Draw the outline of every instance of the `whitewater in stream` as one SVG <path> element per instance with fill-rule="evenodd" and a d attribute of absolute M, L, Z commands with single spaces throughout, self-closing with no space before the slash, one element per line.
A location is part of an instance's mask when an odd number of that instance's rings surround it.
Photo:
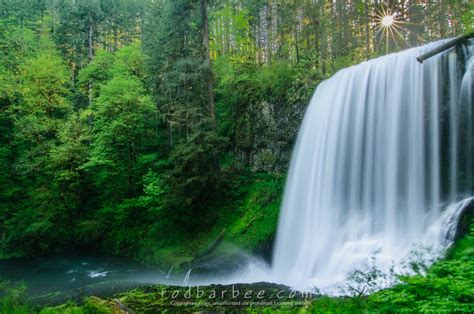
<path fill-rule="evenodd" d="M 474 63 L 472 43 L 447 51 L 420 64 L 415 58 L 439 45 L 442 41 L 382 57 L 342 70 L 318 86 L 305 115 L 293 153 L 280 216 L 271 272 L 272 280 L 301 289 L 315 287 L 329 294 L 340 294 L 359 271 L 376 271 L 380 280 L 376 285 L 381 288 L 390 283 L 390 274 L 410 272 L 410 260 L 416 257 L 428 265 L 441 254 L 452 241 L 457 216 L 470 199 L 463 200 L 472 194 L 473 116 L 472 112 Z"/>

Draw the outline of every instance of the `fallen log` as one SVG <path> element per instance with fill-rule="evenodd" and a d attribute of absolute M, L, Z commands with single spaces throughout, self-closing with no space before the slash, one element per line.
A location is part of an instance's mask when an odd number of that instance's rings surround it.
<path fill-rule="evenodd" d="M 135 312 L 131 309 L 125 305 L 118 299 L 114 298 L 112 301 L 114 305 L 118 308 L 120 314 L 121 313 L 130 314 L 134 314 Z"/>
<path fill-rule="evenodd" d="M 214 240 L 210 246 L 205 250 L 203 252 L 199 253 L 195 256 L 191 262 L 191 264 L 197 260 L 211 254 L 219 245 L 222 241 L 224 237 L 226 230 L 227 229 L 223 229 L 219 235 L 216 240 Z"/>
<path fill-rule="evenodd" d="M 461 44 L 471 38 L 474 38 L 474 32 L 472 33 L 460 36 L 451 40 L 436 48 L 418 57 L 417 56 L 417 61 L 421 63 L 427 59 L 432 57 L 448 49 L 457 45 Z"/>

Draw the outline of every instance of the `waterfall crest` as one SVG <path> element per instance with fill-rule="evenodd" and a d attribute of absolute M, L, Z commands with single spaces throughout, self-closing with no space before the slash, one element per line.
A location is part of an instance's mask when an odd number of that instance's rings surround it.
<path fill-rule="evenodd" d="M 417 247 L 429 248 L 432 259 L 450 244 L 449 232 L 453 219 L 465 204 L 461 200 L 472 194 L 473 116 L 473 45 L 469 44 L 448 51 L 419 64 L 416 57 L 442 43 L 441 41 L 369 61 L 340 71 L 319 85 L 313 96 L 304 118 L 293 154 L 283 200 L 274 253 L 272 271 L 274 280 L 299 288 L 317 287 L 329 293 L 335 293 L 329 288 L 345 282 L 352 272 L 371 263 L 383 270 L 405 271 L 403 262 Z"/>

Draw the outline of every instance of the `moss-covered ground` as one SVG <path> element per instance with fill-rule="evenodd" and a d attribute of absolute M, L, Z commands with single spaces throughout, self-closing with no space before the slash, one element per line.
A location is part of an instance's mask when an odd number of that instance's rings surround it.
<path fill-rule="evenodd" d="M 12 287 L 3 282 L 0 313 L 125 313 L 129 312 L 142 313 L 192 313 L 201 311 L 229 313 L 236 312 L 259 313 L 290 312 L 313 313 L 472 313 L 474 309 L 474 224 L 470 232 L 449 249 L 444 259 L 435 263 L 425 274 L 400 278 L 401 283 L 393 287 L 365 296 L 342 297 L 338 298 L 293 292 L 284 286 L 265 283 L 229 285 L 225 286 L 217 285 L 196 288 L 176 287 L 157 285 L 136 288 L 107 297 L 88 296 L 78 303 L 68 303 L 57 306 L 47 307 L 24 302 L 22 297 L 25 288 L 21 286 Z"/>

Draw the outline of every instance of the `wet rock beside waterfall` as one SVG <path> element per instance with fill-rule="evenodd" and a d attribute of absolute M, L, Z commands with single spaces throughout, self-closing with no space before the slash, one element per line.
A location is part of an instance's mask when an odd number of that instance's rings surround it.
<path fill-rule="evenodd" d="M 245 116 L 246 118 L 237 123 L 236 138 L 237 145 L 236 154 L 236 163 L 243 167 L 249 167 L 255 171 L 283 171 L 287 169 L 296 137 L 307 105 L 306 101 L 295 104 L 273 103 L 263 101 L 251 107 Z"/>
<path fill-rule="evenodd" d="M 470 227 L 474 222 L 474 200 L 471 200 L 471 201 L 468 205 L 463 208 L 459 217 L 455 234 L 454 238 L 454 242 L 459 240 L 467 234 L 469 233 Z"/>

